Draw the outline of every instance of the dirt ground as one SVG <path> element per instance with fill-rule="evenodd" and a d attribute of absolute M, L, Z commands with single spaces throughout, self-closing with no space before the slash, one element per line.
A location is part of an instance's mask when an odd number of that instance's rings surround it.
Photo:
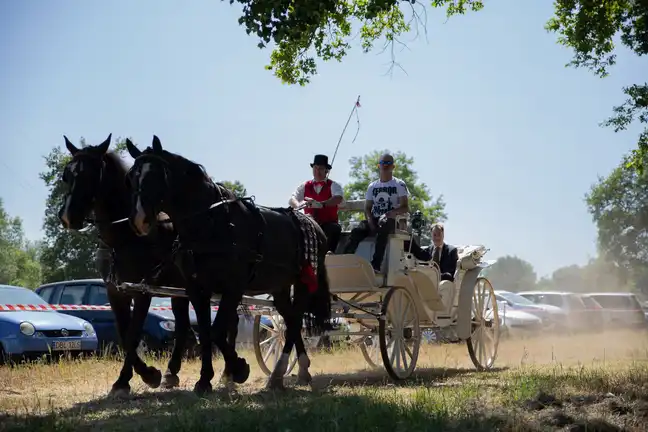
<path fill-rule="evenodd" d="M 617 331 L 573 336 L 557 335 L 501 341 L 495 371 L 481 373 L 475 371 L 464 344 L 424 345 L 420 352 L 417 371 L 411 379 L 400 383 L 391 382 L 383 370 L 370 370 L 358 349 L 311 354 L 314 381 L 311 388 L 296 388 L 293 378 L 286 378 L 288 391 L 270 396 L 264 388 L 267 377 L 258 369 L 253 352 L 242 352 L 252 366 L 251 379 L 232 393 L 220 390 L 199 402 L 191 390 L 198 377 L 200 365 L 196 360 L 183 363 L 180 390 L 148 389 L 136 375 L 131 382 L 132 394 L 127 401 L 112 401 L 105 398 L 121 364 L 114 360 L 94 359 L 0 368 L 0 430 L 91 430 L 102 424 L 101 430 L 232 430 L 247 422 L 257 430 L 260 423 L 275 426 L 267 430 L 293 430 L 305 421 L 301 416 L 324 415 L 325 423 L 312 423 L 312 430 L 350 430 L 340 424 L 373 430 L 400 429 L 404 421 L 411 426 L 407 430 L 428 430 L 434 423 L 445 430 L 648 430 L 648 332 Z M 284 418 L 277 412 L 298 405 L 303 412 L 294 418 Z M 157 423 L 161 410 L 176 420 L 170 423 Z M 216 359 L 214 384 L 216 389 L 223 363 Z M 165 361 L 148 360 L 164 370 Z"/>

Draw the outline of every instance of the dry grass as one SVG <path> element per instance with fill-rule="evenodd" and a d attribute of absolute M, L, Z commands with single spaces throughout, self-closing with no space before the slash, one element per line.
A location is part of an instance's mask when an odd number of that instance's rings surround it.
<path fill-rule="evenodd" d="M 444 430 L 473 431 L 504 430 L 508 431 L 549 430 L 648 431 L 648 340 L 646 333 L 617 332 L 597 335 L 502 341 L 497 363 L 499 370 L 486 373 L 475 373 L 464 345 L 427 346 L 422 350 L 416 375 L 406 382 L 395 384 L 386 378 L 386 373 L 367 370 L 361 354 L 356 350 L 312 355 L 313 388 L 295 387 L 293 379 L 287 379 L 287 392 L 275 393 L 263 390 L 266 378 L 256 366 L 253 353 L 243 353 L 254 368 L 250 380 L 233 392 L 218 390 L 206 400 L 196 397 L 191 391 L 199 372 L 199 362 L 184 362 L 181 374 L 181 388 L 173 391 L 149 390 L 137 376 L 132 380 L 133 396 L 125 401 L 107 400 L 105 396 L 118 373 L 119 362 L 99 359 L 0 368 L 0 430 L 40 431 L 83 430 L 133 431 L 142 430 L 172 431 L 231 430 L 283 431 L 288 430 L 330 431 L 351 430 L 357 431 L 388 430 L 393 431 Z M 218 360 L 215 365 L 218 376 L 223 365 Z M 149 360 L 163 369 L 164 362 Z"/>

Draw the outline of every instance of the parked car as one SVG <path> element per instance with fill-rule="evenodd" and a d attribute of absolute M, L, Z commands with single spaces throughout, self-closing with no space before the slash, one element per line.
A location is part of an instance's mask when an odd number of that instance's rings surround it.
<path fill-rule="evenodd" d="M 583 295 L 583 298 L 596 302 L 604 313 L 605 324 L 607 328 L 622 327 L 633 327 L 646 328 L 646 315 L 634 293 L 626 292 L 609 292 L 607 293 L 588 293 Z"/>
<path fill-rule="evenodd" d="M 497 300 L 498 306 L 498 314 L 500 321 L 500 326 L 502 334 L 508 336 L 524 334 L 533 334 L 542 331 L 545 327 L 545 325 L 542 318 L 533 313 L 520 310 L 510 307 L 506 301 Z"/>
<path fill-rule="evenodd" d="M 97 335 L 91 323 L 86 320 L 61 313 L 50 308 L 44 300 L 31 290 L 20 287 L 5 285 L 0 285 L 0 362 L 21 358 L 31 358 L 54 353 L 70 353 L 77 354 L 93 352 L 97 349 L 98 343 Z"/>
<path fill-rule="evenodd" d="M 561 327 L 565 325 L 567 318 L 565 312 L 560 308 L 555 306 L 543 304 L 537 304 L 527 298 L 512 292 L 501 290 L 495 290 L 495 296 L 498 303 L 505 305 L 505 309 L 509 311 L 516 311 L 528 313 L 536 316 L 541 319 L 544 327 L 547 328 Z"/>
<path fill-rule="evenodd" d="M 524 291 L 517 294 L 528 299 L 537 304 L 551 305 L 560 308 L 566 315 L 566 329 L 574 331 L 580 331 L 601 327 L 603 323 L 597 322 L 595 318 L 587 309 L 580 297 L 576 294 L 569 292 L 539 291 Z"/>
<path fill-rule="evenodd" d="M 80 317 L 90 321 L 96 329 L 101 349 L 114 351 L 119 345 L 119 339 L 115 323 L 115 317 L 109 305 L 105 283 L 102 279 L 85 279 L 56 282 L 43 285 L 35 290 L 41 297 L 52 305 L 66 305 L 89 306 L 85 308 L 61 309 L 62 313 Z M 171 306 L 171 298 L 153 297 L 150 310 L 145 321 L 142 336 L 139 347 L 140 352 L 154 351 L 154 352 L 170 350 L 173 346 L 175 326 L 175 321 Z M 239 317 L 237 344 L 245 346 L 252 343 L 253 318 L 242 313 Z M 189 311 L 191 325 L 194 333 L 190 338 L 188 349 L 192 353 L 196 351 L 198 329 L 195 311 L 191 307 Z M 212 323 L 217 313 L 217 307 L 212 307 Z"/>

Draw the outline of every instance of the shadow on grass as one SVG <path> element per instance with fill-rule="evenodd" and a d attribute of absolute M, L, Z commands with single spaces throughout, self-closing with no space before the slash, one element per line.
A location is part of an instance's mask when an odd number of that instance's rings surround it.
<path fill-rule="evenodd" d="M 417 368 L 409 379 L 398 381 L 392 380 L 384 369 L 379 369 L 371 371 L 356 371 L 344 374 L 318 374 L 313 377 L 313 386 L 318 389 L 336 386 L 340 386 L 355 387 L 359 386 L 386 387 L 390 386 L 399 387 L 411 387 L 453 385 L 447 381 L 455 378 L 474 375 L 485 376 L 498 373 L 506 370 L 509 368 L 494 368 L 488 371 L 479 372 L 472 368 Z"/>
<path fill-rule="evenodd" d="M 402 398 L 372 397 L 365 395 L 321 393 L 297 389 L 289 389 L 281 393 L 262 391 L 255 394 L 229 395 L 219 392 L 207 398 L 199 398 L 189 391 L 172 391 L 141 394 L 127 400 L 119 401 L 101 399 L 79 404 L 71 409 L 43 416 L 8 417 L 2 420 L 0 430 L 37 432 L 44 431 L 82 431 L 86 430 L 119 431 L 153 430 L 160 431 L 209 431 L 264 430 L 271 431 L 302 430 L 306 428 L 311 432 L 347 430 L 398 430 L 417 431 L 421 430 L 472 431 L 506 430 L 510 420 L 505 416 L 486 414 L 456 406 L 444 405 L 439 401 L 427 405 L 404 403 Z M 521 428 L 518 422 L 516 430 L 532 430 Z"/>
<path fill-rule="evenodd" d="M 205 398 L 199 398 L 193 392 L 184 390 L 156 390 L 134 394 L 123 400 L 101 398 L 77 404 L 72 408 L 44 414 L 38 413 L 0 418 L 0 430 L 17 431 L 117 430 L 197 431 L 210 430 L 301 430 L 308 427 L 309 432 L 341 430 L 437 430 L 478 431 L 507 430 L 512 420 L 506 415 L 498 415 L 478 408 L 472 392 L 460 394 L 450 387 L 451 397 L 418 392 L 422 389 L 442 386 L 452 378 L 477 373 L 472 369 L 421 369 L 410 379 L 399 382 L 392 382 L 383 371 L 377 371 L 343 374 L 316 375 L 311 389 L 295 386 L 294 378 L 285 379 L 287 390 L 277 392 L 262 390 L 252 394 L 229 391 L 219 386 L 214 393 Z M 391 387 L 418 387 L 414 395 L 382 391 Z M 531 426 L 524 429 L 517 420 L 515 430 L 533 430 Z"/>

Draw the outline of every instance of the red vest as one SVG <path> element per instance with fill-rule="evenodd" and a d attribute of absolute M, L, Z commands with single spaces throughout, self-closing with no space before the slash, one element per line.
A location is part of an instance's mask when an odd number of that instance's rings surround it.
<path fill-rule="evenodd" d="M 338 206 L 332 206 L 330 207 L 326 207 L 314 209 L 306 207 L 304 210 L 305 213 L 310 215 L 320 224 L 331 222 L 338 223 Z M 318 194 L 315 189 L 314 180 L 310 180 L 305 183 L 304 198 L 311 198 L 317 201 L 325 201 L 332 197 L 332 192 L 331 187 L 332 181 L 328 179 Z"/>

